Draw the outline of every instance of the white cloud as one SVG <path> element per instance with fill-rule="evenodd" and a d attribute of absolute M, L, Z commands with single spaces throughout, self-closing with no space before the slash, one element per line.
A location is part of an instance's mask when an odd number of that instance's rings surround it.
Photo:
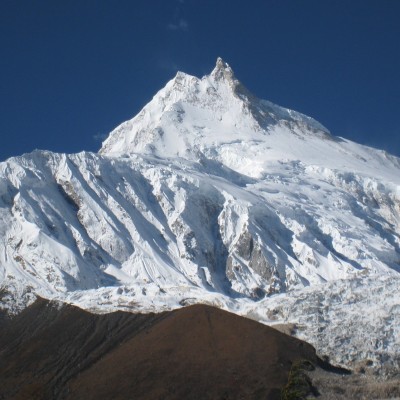
<path fill-rule="evenodd" d="M 97 133 L 92 136 L 95 141 L 104 141 L 107 137 L 109 135 L 105 134 Z"/>
<path fill-rule="evenodd" d="M 183 31 L 187 31 L 189 26 L 187 21 L 183 19 L 181 19 L 177 22 L 179 23 L 170 23 L 166 26 L 169 30 L 178 31 L 178 30 Z"/>
<path fill-rule="evenodd" d="M 180 68 L 177 63 L 169 58 L 165 58 L 163 57 L 158 60 L 158 67 L 162 69 L 163 70 L 170 71 L 176 73 Z"/>

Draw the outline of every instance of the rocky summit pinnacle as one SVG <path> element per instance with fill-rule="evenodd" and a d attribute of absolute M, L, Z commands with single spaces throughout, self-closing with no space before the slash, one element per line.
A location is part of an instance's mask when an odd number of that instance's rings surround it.
<path fill-rule="evenodd" d="M 234 81 L 235 79 L 234 73 L 229 64 L 225 62 L 222 58 L 218 57 L 217 60 L 216 65 L 214 69 L 211 73 L 211 76 L 217 81 L 224 79 L 228 81 Z"/>

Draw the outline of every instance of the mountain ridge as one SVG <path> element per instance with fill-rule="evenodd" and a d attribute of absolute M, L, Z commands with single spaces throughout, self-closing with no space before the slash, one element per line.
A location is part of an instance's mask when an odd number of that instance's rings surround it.
<path fill-rule="evenodd" d="M 185 136 L 190 136 L 194 134 L 196 138 L 188 143 L 179 143 L 181 148 L 167 149 L 167 154 L 163 153 L 163 158 L 167 155 L 186 157 L 195 147 L 198 151 L 202 151 L 202 138 L 216 131 L 232 130 L 225 137 L 241 137 L 239 130 L 250 128 L 265 134 L 276 125 L 282 122 L 289 124 L 297 123 L 316 133 L 321 132 L 327 138 L 331 137 L 328 130 L 315 120 L 303 114 L 277 106 L 270 102 L 259 99 L 247 90 L 242 83 L 238 81 L 229 65 L 219 58 L 213 71 L 200 79 L 196 77 L 180 72 L 160 90 L 152 100 L 133 119 L 122 124 L 113 131 L 100 150 L 100 154 L 111 155 L 138 153 L 157 153 L 157 141 L 166 142 L 165 136 L 175 134 L 167 124 L 171 124 L 174 131 L 180 131 L 180 127 L 185 124 L 186 115 L 187 111 L 192 115 L 198 112 L 197 122 L 202 122 L 204 126 L 196 126 L 193 121 L 188 121 L 188 127 L 173 138 L 181 142 L 185 140 Z M 209 112 L 217 112 L 216 121 L 211 121 Z M 229 109 L 234 107 L 237 117 Z M 242 123 L 241 119 L 247 120 L 247 126 Z"/>

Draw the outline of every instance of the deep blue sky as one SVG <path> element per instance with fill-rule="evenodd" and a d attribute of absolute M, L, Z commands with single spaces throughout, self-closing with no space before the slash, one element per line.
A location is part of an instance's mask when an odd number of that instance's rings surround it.
<path fill-rule="evenodd" d="M 252 91 L 260 97 L 313 116 L 337 135 L 380 148 L 400 156 L 400 0 L 336 0 L 159 0 L 77 1 L 50 0 L 46 1 L 0 0 L 0 160 L 39 148 L 61 152 L 98 151 L 103 137 L 119 123 L 135 115 L 178 70 L 199 76 L 210 73 L 219 55 L 231 65 L 237 77 Z"/>

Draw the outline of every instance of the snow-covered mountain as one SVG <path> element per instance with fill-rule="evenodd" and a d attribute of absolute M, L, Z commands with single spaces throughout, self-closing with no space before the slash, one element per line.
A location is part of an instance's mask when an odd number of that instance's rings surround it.
<path fill-rule="evenodd" d="M 391 360 L 391 365 L 398 365 L 392 354 L 400 349 L 400 307 L 394 296 L 400 285 L 400 160 L 386 153 L 331 135 L 327 129 L 310 117 L 256 98 L 237 80 L 228 64 L 219 59 L 211 74 L 200 79 L 180 72 L 135 117 L 116 128 L 104 143 L 98 154 L 84 152 L 70 155 L 38 151 L 0 163 L 0 274 L 2 305 L 11 311 L 19 310 L 37 295 L 69 302 L 98 312 L 120 309 L 158 311 L 196 302 L 207 302 L 269 323 L 294 322 L 310 326 L 299 334 L 337 362 L 351 362 L 370 357 L 377 366 Z M 365 328 L 372 332 L 372 341 L 365 340 Z M 383 326 L 391 326 L 380 339 Z"/>

